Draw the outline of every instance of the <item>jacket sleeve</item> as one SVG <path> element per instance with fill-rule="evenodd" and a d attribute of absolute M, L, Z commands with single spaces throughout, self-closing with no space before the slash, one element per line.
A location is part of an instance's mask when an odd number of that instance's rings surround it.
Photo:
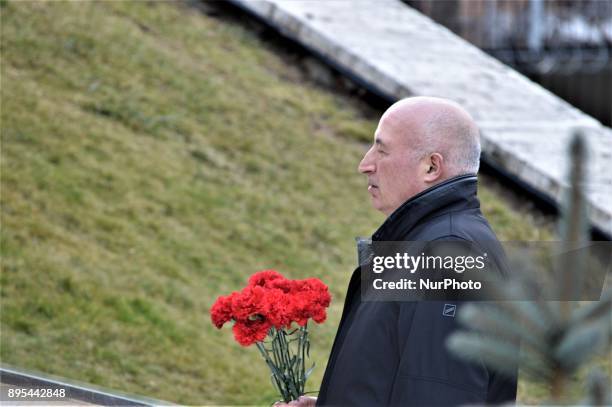
<path fill-rule="evenodd" d="M 416 406 L 425 405 L 444 405 L 481 404 L 486 403 L 490 375 L 486 367 L 481 363 L 470 363 L 456 357 L 447 350 L 445 343 L 449 335 L 460 328 L 456 315 L 462 305 L 457 302 L 432 301 L 401 304 L 398 325 L 400 344 L 400 359 L 389 402 L 390 405 Z"/>

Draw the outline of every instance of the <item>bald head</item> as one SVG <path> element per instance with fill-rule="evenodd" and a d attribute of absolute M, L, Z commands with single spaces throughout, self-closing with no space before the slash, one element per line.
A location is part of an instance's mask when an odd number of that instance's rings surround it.
<path fill-rule="evenodd" d="M 480 146 L 478 129 L 470 115 L 456 103 L 444 99 L 428 97 L 414 97 L 401 100 L 390 107 L 383 115 L 374 134 L 374 143 L 366 153 L 359 165 L 358 170 L 368 178 L 368 188 L 374 207 L 388 215 L 408 199 L 426 189 L 454 176 L 477 172 L 479 166 Z"/>
<path fill-rule="evenodd" d="M 480 147 L 480 140 L 478 128 L 469 113 L 456 103 L 446 99 L 431 97 L 411 97 L 399 101 L 390 107 L 384 114 L 380 121 L 391 121 L 410 145 L 414 158 L 419 159 L 429 154 L 438 153 L 443 157 L 448 177 L 469 173 L 476 173 L 479 167 Z"/>

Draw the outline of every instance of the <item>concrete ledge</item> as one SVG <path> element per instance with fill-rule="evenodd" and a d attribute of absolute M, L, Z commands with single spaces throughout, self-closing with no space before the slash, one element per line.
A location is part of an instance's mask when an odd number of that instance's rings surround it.
<path fill-rule="evenodd" d="M 415 95 L 441 96 L 456 100 L 473 115 L 482 130 L 483 156 L 492 163 L 560 204 L 564 194 L 568 168 L 566 152 L 571 133 L 578 127 L 583 130 L 590 148 L 588 194 L 589 218 L 593 226 L 612 237 L 612 172 L 607 167 L 612 164 L 612 130 L 603 126 L 597 121 L 455 35 L 451 32 L 397 0 L 355 1 L 337 0 L 316 1 L 302 0 L 230 0 L 235 4 L 267 22 L 286 36 L 298 42 L 369 86 L 378 93 L 392 99 Z"/>
<path fill-rule="evenodd" d="M 5 364 L 0 367 L 0 404 L 7 405 L 94 405 L 117 406 L 170 406 L 174 404 L 163 401 L 105 389 L 100 387 L 39 373 L 16 368 Z M 9 389 L 18 389 L 20 392 L 39 389 L 63 390 L 66 397 L 20 397 L 8 397 Z"/>

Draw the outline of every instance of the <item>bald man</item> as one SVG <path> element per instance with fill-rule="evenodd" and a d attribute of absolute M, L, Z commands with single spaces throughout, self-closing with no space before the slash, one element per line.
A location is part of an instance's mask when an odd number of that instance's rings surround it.
<path fill-rule="evenodd" d="M 455 103 L 444 99 L 427 97 L 415 97 L 401 100 L 390 107 L 383 115 L 374 136 L 374 143 L 364 157 L 359 166 L 359 171 L 368 177 L 368 189 L 374 207 L 388 216 L 410 198 L 431 187 L 450 178 L 466 174 L 476 174 L 478 170 L 480 153 L 479 133 L 476 125 L 468 113 Z"/>
<path fill-rule="evenodd" d="M 351 278 L 340 323 L 320 390 L 318 399 L 303 397 L 296 404 L 309 405 L 369 406 L 386 405 L 413 406 L 512 403 L 516 396 L 516 375 L 509 377 L 490 370 L 481 364 L 470 364 L 450 354 L 445 345 L 446 338 L 460 327 L 454 317 L 443 313 L 444 302 L 363 302 L 360 293 L 360 273 L 358 267 Z M 372 237 L 373 241 L 415 241 L 458 240 L 488 245 L 491 252 L 501 249 L 494 233 L 481 213 L 477 193 L 477 176 L 480 153 L 479 131 L 471 116 L 456 103 L 444 99 L 428 97 L 414 97 L 401 100 L 390 107 L 383 115 L 376 130 L 373 143 L 359 164 L 358 171 L 367 177 L 367 188 L 373 207 L 388 216 Z"/>

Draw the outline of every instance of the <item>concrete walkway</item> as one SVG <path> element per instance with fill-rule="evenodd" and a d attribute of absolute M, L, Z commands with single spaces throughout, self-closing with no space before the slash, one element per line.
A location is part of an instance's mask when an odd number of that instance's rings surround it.
<path fill-rule="evenodd" d="M 330 63 L 392 99 L 413 95 L 425 95 L 446 97 L 457 101 L 473 115 L 481 128 L 483 153 L 485 159 L 558 202 L 562 201 L 568 171 L 567 146 L 573 129 L 582 128 L 590 147 L 588 194 L 590 222 L 612 237 L 612 130 L 605 126 L 481 51 L 438 24 L 397 0 L 327 0 L 323 1 L 301 0 L 231 0 L 236 4 L 263 19 L 286 35 L 323 57 Z"/>

